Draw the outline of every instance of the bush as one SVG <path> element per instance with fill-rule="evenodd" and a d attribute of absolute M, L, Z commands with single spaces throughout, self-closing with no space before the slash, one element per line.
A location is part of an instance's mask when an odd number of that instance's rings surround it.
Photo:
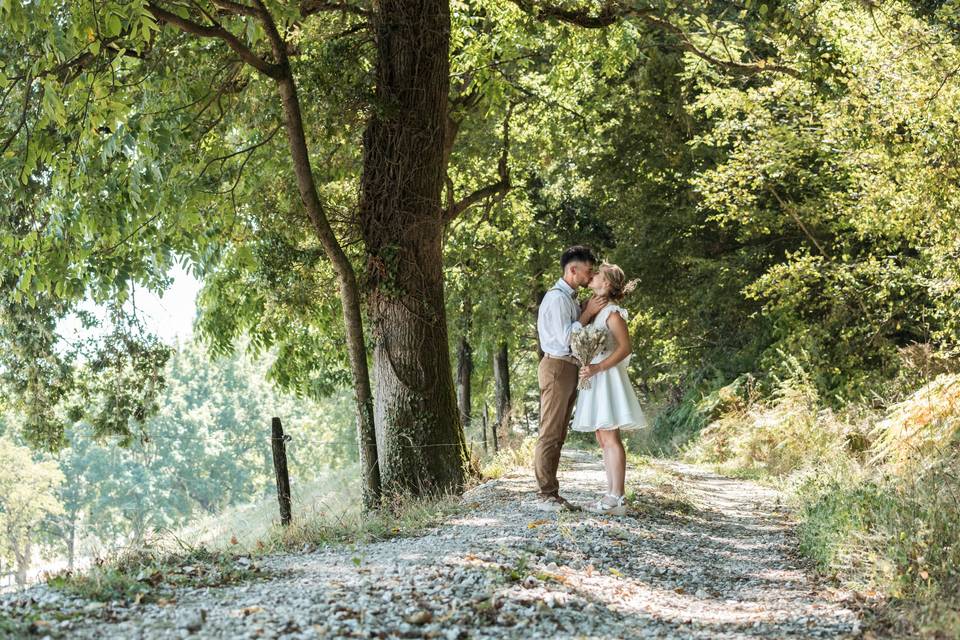
<path fill-rule="evenodd" d="M 821 460 L 832 453 L 847 447 L 853 427 L 847 424 L 829 409 L 822 408 L 816 388 L 802 371 L 778 383 L 769 399 L 757 400 L 751 386 L 739 380 L 716 392 L 718 406 L 717 417 L 709 423 L 685 450 L 686 457 L 699 461 L 718 464 L 727 471 L 761 471 L 772 476 L 785 476 Z"/>
<path fill-rule="evenodd" d="M 800 540 L 802 552 L 814 560 L 823 571 L 839 575 L 856 586 L 875 589 L 888 596 L 904 633 L 945 634 L 949 637 L 960 637 L 960 479 L 960 459 L 955 455 L 922 469 L 917 475 L 904 478 L 875 469 L 865 471 L 849 466 L 832 474 L 813 476 L 800 486 L 797 495 L 801 508 Z"/>
<path fill-rule="evenodd" d="M 957 451 L 960 434 L 960 374 L 941 374 L 902 401 L 892 406 L 886 418 L 877 424 L 875 431 L 876 443 L 874 450 L 876 461 L 885 463 L 901 476 L 911 474 L 918 468 L 936 461 Z"/>
<path fill-rule="evenodd" d="M 701 385 L 692 386 L 678 399 L 674 400 L 660 410 L 649 411 L 653 416 L 650 433 L 647 439 L 647 447 L 652 454 L 673 455 L 682 450 L 695 440 L 706 425 L 724 413 L 740 405 L 742 399 L 737 395 L 747 388 L 752 388 L 752 377 L 748 375 L 736 379 L 728 385 L 717 388 L 720 383 L 715 380 L 712 384 L 713 390 L 705 393 Z"/>

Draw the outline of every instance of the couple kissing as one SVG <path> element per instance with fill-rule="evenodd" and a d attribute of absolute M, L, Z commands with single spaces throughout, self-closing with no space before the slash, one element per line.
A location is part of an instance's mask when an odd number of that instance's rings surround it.
<path fill-rule="evenodd" d="M 540 391 L 540 426 L 534 456 L 534 468 L 538 485 L 537 508 L 544 511 L 575 510 L 579 508 L 560 496 L 557 474 L 561 451 L 569 429 L 594 433 L 602 451 L 607 480 L 607 493 L 585 506 L 588 510 L 611 515 L 624 515 L 625 454 L 620 431 L 645 427 L 647 423 L 627 372 L 631 346 L 627 323 L 628 313 L 619 304 L 635 286 L 635 282 L 628 282 L 622 269 L 614 264 L 599 263 L 589 248 L 577 245 L 564 250 L 560 260 L 562 276 L 544 296 L 539 308 L 537 326 L 539 342 L 543 355 L 538 367 L 538 380 Z M 572 354 L 571 341 L 588 325 L 603 334 L 600 352 L 588 362 L 581 362 Z M 589 288 L 593 294 L 581 305 L 577 298 L 579 288 Z M 590 381 L 578 390 L 578 381 Z"/>

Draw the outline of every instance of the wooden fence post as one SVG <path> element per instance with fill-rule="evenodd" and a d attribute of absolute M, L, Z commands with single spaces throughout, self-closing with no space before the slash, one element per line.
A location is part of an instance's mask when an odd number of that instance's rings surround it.
<path fill-rule="evenodd" d="M 276 477 L 281 523 L 284 527 L 291 523 L 291 496 L 285 444 L 285 438 L 280 418 L 272 417 L 272 436 L 271 440 L 274 466 Z"/>

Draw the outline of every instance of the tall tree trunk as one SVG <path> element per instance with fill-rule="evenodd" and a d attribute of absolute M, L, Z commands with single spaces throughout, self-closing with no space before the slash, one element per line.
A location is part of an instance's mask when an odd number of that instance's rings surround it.
<path fill-rule="evenodd" d="M 461 335 L 458 347 L 457 358 L 457 374 L 456 378 L 457 398 L 460 420 L 464 431 L 468 432 L 471 422 L 471 381 L 473 370 L 472 348 L 469 342 L 472 322 L 472 304 L 468 294 L 463 300 L 461 319 Z"/>
<path fill-rule="evenodd" d="M 375 411 L 378 452 L 384 492 L 421 494 L 462 490 L 465 475 L 466 447 L 457 409 L 451 371 L 443 293 L 441 192 L 444 179 L 444 141 L 448 104 L 450 19 L 448 0 L 380 0 L 372 17 L 377 44 L 376 105 L 365 132 L 360 217 L 368 256 L 369 310 L 374 348 Z"/>
<path fill-rule="evenodd" d="M 460 420 L 465 432 L 469 429 L 471 422 L 471 378 L 473 369 L 472 352 L 471 346 L 465 333 L 460 340 L 458 350 L 457 375 L 457 398 Z"/>
<path fill-rule="evenodd" d="M 15 580 L 17 585 L 21 587 L 26 586 L 28 578 L 28 574 L 31 561 L 32 549 L 32 543 L 30 538 L 31 532 L 28 531 L 26 536 L 21 540 L 15 535 L 13 529 L 9 527 L 9 542 L 14 554 L 15 566 Z"/>
<path fill-rule="evenodd" d="M 533 290 L 533 304 L 531 309 L 533 317 L 534 337 L 537 350 L 538 361 L 544 357 L 544 353 L 540 345 L 537 327 L 539 311 L 539 307 L 546 292 L 540 284 L 539 275 L 536 280 L 537 283 Z"/>
<path fill-rule="evenodd" d="M 68 570 L 72 573 L 75 567 L 76 545 L 76 533 L 77 515 L 75 512 L 71 512 L 70 517 L 70 523 L 68 529 L 68 538 L 67 542 L 68 558 Z"/>
<path fill-rule="evenodd" d="M 142 493 L 138 493 L 135 499 L 134 508 L 127 517 L 130 522 L 130 526 L 132 537 L 130 541 L 132 545 L 138 547 L 142 546 L 145 538 L 145 534 L 147 527 L 147 514 L 144 507 Z"/>
<path fill-rule="evenodd" d="M 364 335 L 360 289 L 354 269 L 333 231 L 320 201 L 312 171 L 296 83 L 287 57 L 286 46 L 261 2 L 257 4 L 261 7 L 274 54 L 281 66 L 281 71 L 276 78 L 277 87 L 281 98 L 286 132 L 299 192 L 308 217 L 320 242 L 336 273 L 344 321 L 347 346 L 355 395 L 359 454 L 363 476 L 364 505 L 369 510 L 379 506 L 381 495 L 381 478 L 378 463 L 372 396 Z"/>
<path fill-rule="evenodd" d="M 483 404 L 482 421 L 482 435 L 484 451 L 485 455 L 489 451 L 488 424 L 488 406 L 485 400 Z M 496 441 L 496 427 L 494 424 L 493 433 L 493 440 Z"/>
<path fill-rule="evenodd" d="M 496 417 L 496 422 L 493 433 L 494 452 L 498 451 L 497 435 L 499 429 L 506 429 L 511 409 L 511 399 L 508 345 L 505 341 L 501 341 L 493 363 L 494 368 Z"/>
<path fill-rule="evenodd" d="M 364 506 L 369 510 L 379 506 L 381 494 L 381 480 L 377 457 L 376 431 L 373 410 L 373 402 L 364 337 L 360 291 L 355 272 L 323 213 L 312 174 L 295 83 L 291 75 L 278 83 L 283 103 L 287 132 L 300 194 L 316 233 L 337 274 L 347 345 L 355 395 L 359 454 L 363 476 Z"/>

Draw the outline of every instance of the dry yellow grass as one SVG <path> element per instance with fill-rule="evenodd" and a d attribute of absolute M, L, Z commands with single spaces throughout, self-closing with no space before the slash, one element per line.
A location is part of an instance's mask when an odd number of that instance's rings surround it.
<path fill-rule="evenodd" d="M 715 463 L 724 471 L 761 470 L 773 476 L 787 475 L 815 462 L 831 452 L 838 446 L 843 447 L 851 427 L 831 411 L 822 407 L 816 391 L 808 381 L 801 379 L 792 379 L 782 382 L 772 396 L 762 400 L 750 398 L 740 402 L 726 402 L 727 408 L 703 429 L 698 438 L 686 449 L 685 456 L 697 461 Z"/>
<path fill-rule="evenodd" d="M 503 448 L 489 461 L 481 467 L 481 473 L 484 478 L 499 478 L 508 473 L 522 469 L 528 469 L 532 466 L 534 448 L 536 441 L 536 437 L 528 437 L 512 446 L 508 445 Z"/>
<path fill-rule="evenodd" d="M 902 401 L 890 407 L 885 419 L 879 422 L 874 429 L 873 464 L 883 463 L 899 474 L 914 470 L 917 465 L 944 457 L 956 446 L 960 429 L 960 374 L 941 374 Z"/>

